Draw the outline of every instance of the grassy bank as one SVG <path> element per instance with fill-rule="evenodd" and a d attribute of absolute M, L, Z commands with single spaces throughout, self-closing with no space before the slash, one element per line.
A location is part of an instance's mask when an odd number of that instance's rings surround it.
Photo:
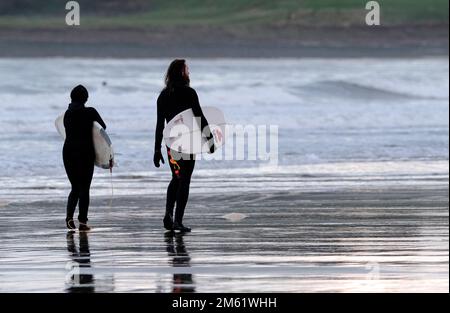
<path fill-rule="evenodd" d="M 364 24 L 365 10 L 365 0 L 228 0 L 221 1 L 213 0 L 143 0 L 125 1 L 103 0 L 80 0 L 81 10 L 81 28 L 126 28 L 170 27 L 189 26 L 216 26 L 220 27 L 273 25 L 332 26 L 338 27 Z M 65 1 L 59 0 L 47 0 L 44 5 L 40 1 L 20 0 L 2 1 L 0 5 L 0 28 L 60 28 L 65 27 Z M 448 23 L 448 0 L 379 0 L 382 11 L 382 23 L 386 25 L 400 25 L 435 24 Z"/>

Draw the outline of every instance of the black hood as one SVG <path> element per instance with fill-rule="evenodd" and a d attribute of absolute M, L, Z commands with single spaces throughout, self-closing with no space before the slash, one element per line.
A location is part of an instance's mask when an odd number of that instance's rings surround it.
<path fill-rule="evenodd" d="M 71 91 L 71 95 L 70 96 L 73 104 L 74 103 L 78 103 L 82 105 L 83 105 L 87 102 L 89 95 L 87 90 L 84 86 L 80 85 L 78 85 Z"/>

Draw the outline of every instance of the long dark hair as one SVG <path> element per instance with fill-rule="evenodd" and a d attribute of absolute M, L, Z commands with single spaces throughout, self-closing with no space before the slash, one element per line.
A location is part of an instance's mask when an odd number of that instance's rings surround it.
<path fill-rule="evenodd" d="M 166 89 L 170 91 L 173 91 L 174 86 L 189 86 L 190 82 L 189 76 L 184 74 L 186 66 L 186 60 L 182 59 L 174 59 L 176 60 L 172 61 L 167 71 L 165 78 Z"/>

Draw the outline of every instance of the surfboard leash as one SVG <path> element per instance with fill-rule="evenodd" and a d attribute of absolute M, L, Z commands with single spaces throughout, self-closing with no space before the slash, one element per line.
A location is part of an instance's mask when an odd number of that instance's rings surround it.
<path fill-rule="evenodd" d="M 107 213 L 110 218 L 111 218 L 111 214 L 113 201 L 114 197 L 113 175 L 113 173 L 114 159 L 113 161 L 112 157 L 109 162 L 110 181 L 111 189 L 111 195 L 109 203 L 108 213 Z M 114 254 L 113 249 L 110 249 L 111 257 L 112 267 L 115 268 L 116 263 Z"/>
<path fill-rule="evenodd" d="M 112 210 L 112 204 L 114 196 L 113 176 L 114 175 L 112 175 L 114 163 L 113 159 L 110 159 L 109 164 L 110 177 L 111 193 L 110 201 L 109 206 L 109 210 Z"/>

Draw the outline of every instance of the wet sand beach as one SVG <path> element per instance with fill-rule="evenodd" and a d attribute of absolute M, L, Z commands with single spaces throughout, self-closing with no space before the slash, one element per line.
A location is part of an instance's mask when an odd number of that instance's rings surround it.
<path fill-rule="evenodd" d="M 93 198 L 90 217 L 93 229 L 90 233 L 66 232 L 63 220 L 64 200 L 2 203 L 2 214 L 0 218 L 0 292 L 294 292 L 448 292 L 449 242 L 448 178 L 430 178 L 422 185 L 393 184 L 361 186 L 357 188 L 340 188 L 314 192 L 298 190 L 211 194 L 193 193 L 187 209 L 186 224 L 193 226 L 193 232 L 185 235 L 164 232 L 161 221 L 164 204 L 163 196 L 119 196 L 112 200 L 100 197 Z"/>

